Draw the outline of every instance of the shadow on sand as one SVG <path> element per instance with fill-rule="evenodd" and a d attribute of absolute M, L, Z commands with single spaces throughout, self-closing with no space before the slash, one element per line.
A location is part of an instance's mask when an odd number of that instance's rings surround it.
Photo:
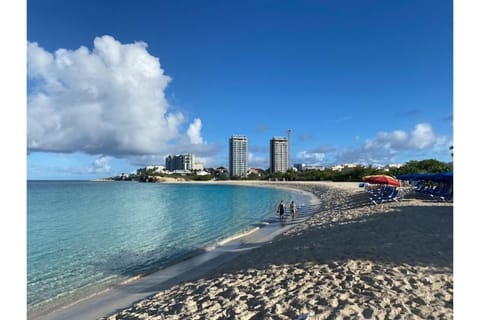
<path fill-rule="evenodd" d="M 387 213 L 379 213 L 365 218 L 348 220 L 342 220 L 323 225 L 313 226 L 304 230 L 299 234 L 285 235 L 279 239 L 260 248 L 249 252 L 249 259 L 240 259 L 218 269 L 214 272 L 234 272 L 249 268 L 260 269 L 266 268 L 270 265 L 279 265 L 305 263 L 327 263 L 351 259 L 368 260 L 390 264 L 402 264 L 430 266 L 445 268 L 453 268 L 453 206 L 400 206 Z"/>
<path fill-rule="evenodd" d="M 250 269 L 265 269 L 275 265 L 292 265 L 313 263 L 324 264 L 349 260 L 368 260 L 379 263 L 397 265 L 428 266 L 453 269 L 453 206 L 428 206 L 403 206 L 397 207 L 386 213 L 377 213 L 365 218 L 335 221 L 337 222 L 310 227 L 301 231 L 285 235 L 274 241 L 260 246 L 256 244 L 246 244 L 241 251 L 226 251 L 220 256 L 210 261 L 204 266 L 200 266 L 184 274 L 148 288 L 139 288 L 129 287 L 129 291 L 146 291 L 166 289 L 180 282 L 194 280 L 200 277 L 207 278 L 214 278 L 223 272 L 231 274 Z M 247 256 L 242 255 L 246 252 Z"/>

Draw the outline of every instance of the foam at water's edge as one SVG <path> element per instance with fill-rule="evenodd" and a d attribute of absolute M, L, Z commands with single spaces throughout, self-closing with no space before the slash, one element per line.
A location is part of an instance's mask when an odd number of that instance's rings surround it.
<path fill-rule="evenodd" d="M 248 235 L 258 230 L 259 228 L 260 227 L 255 227 L 255 228 L 248 230 L 242 233 L 237 234 L 220 241 L 218 243 L 219 246 L 222 246 L 226 244 L 231 241 L 235 240 Z"/>

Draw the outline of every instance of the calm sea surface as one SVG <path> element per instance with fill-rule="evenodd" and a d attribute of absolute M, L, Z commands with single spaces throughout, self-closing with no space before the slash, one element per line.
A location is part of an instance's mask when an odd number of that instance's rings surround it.
<path fill-rule="evenodd" d="M 285 201 L 295 200 L 300 204 L 309 202 L 309 197 L 303 194 L 279 189 L 223 185 L 185 184 L 153 184 L 129 182 L 51 181 L 27 181 L 27 301 L 29 310 L 39 310 L 67 303 L 124 281 L 142 273 L 150 272 L 200 250 L 204 249 L 223 239 L 249 230 L 257 223 L 274 219 L 276 205 L 281 198 Z"/>

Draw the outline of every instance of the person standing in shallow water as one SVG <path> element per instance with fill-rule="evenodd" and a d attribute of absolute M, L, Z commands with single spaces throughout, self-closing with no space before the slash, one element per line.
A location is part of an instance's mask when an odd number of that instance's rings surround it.
<path fill-rule="evenodd" d="M 284 221 L 285 206 L 285 203 L 281 200 L 277 210 L 277 213 L 279 213 L 281 223 L 282 222 Z"/>
<path fill-rule="evenodd" d="M 297 212 L 297 208 L 296 203 L 292 200 L 290 204 L 290 212 L 292 219 L 292 221 L 295 217 Z"/>

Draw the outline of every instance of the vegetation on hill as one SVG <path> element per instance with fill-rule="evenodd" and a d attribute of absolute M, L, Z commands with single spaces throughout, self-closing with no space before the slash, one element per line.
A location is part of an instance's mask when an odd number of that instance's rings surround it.
<path fill-rule="evenodd" d="M 318 170 L 308 170 L 301 172 L 297 172 L 290 168 L 285 174 L 277 173 L 266 178 L 290 181 L 362 181 L 362 177 L 369 175 L 373 175 L 384 174 L 394 176 L 410 173 L 435 173 L 451 171 L 453 170 L 453 165 L 432 159 L 417 161 L 410 161 L 398 168 L 383 169 L 370 166 L 359 166 L 351 168 L 347 168 L 341 171 L 335 171 L 329 168 L 322 171 Z"/>

